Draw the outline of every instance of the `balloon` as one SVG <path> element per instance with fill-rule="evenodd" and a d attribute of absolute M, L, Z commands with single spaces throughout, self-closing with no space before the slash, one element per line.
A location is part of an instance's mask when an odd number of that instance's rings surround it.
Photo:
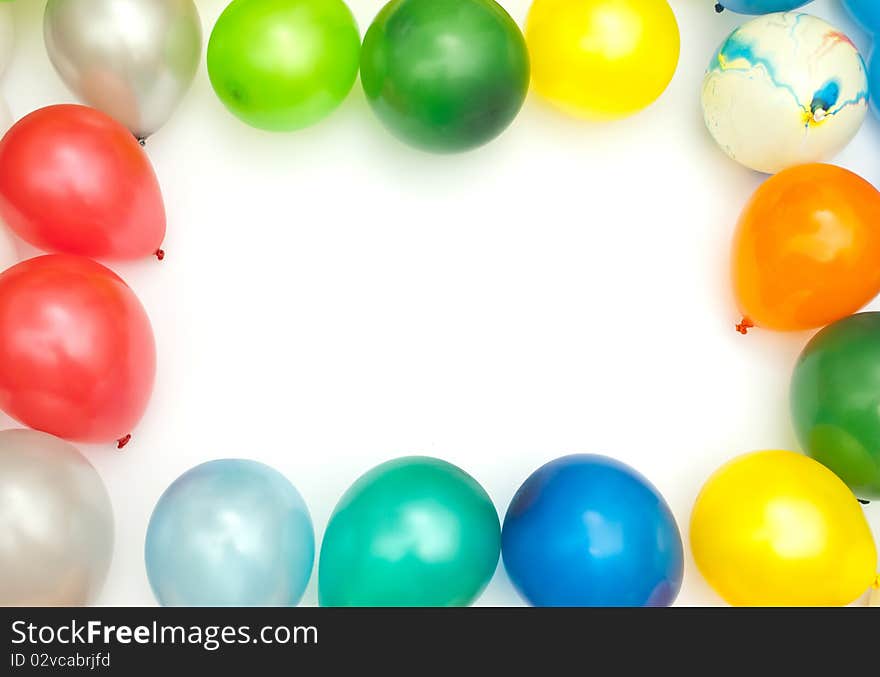
<path fill-rule="evenodd" d="M 202 40 L 200 18 L 193 0 L 49 0 L 45 11 L 44 36 L 49 57 L 61 77 L 72 91 L 85 102 L 115 118 L 140 139 L 150 136 L 166 123 L 193 81 L 200 60 Z"/>
<path fill-rule="evenodd" d="M 4 2 L 0 0 L 0 76 L 2 76 L 9 64 L 12 58 L 14 43 L 14 22 L 11 2 Z"/>
<path fill-rule="evenodd" d="M 360 47 L 360 37 L 356 23 L 349 9 L 342 0 L 233 0 L 219 18 L 210 37 L 207 57 L 210 80 L 219 98 L 232 113 L 251 126 L 273 131 L 295 130 L 314 124 L 339 106 L 351 89 L 357 76 Z"/>
<path fill-rule="evenodd" d="M 361 59 L 361 79 L 368 101 L 379 119 L 397 138 L 416 147 L 435 152 L 458 152 L 478 147 L 501 134 L 513 120 L 523 104 L 529 86 L 529 58 L 524 38 L 519 28 L 502 7 L 492 0 L 391 0 L 378 14 L 365 36 Z"/>
<path fill-rule="evenodd" d="M 655 101 L 667 88 L 676 70 L 680 48 L 680 37 L 675 15 L 666 0 L 535 0 L 528 14 L 525 33 L 532 61 L 532 81 L 535 91 L 558 107 L 576 116 L 592 118 L 614 118 L 633 114 Z"/>
<path fill-rule="evenodd" d="M 821 19 L 806 14 L 786 13 L 758 17 L 735 29 L 715 52 L 703 81 L 702 106 L 707 128 L 721 149 L 734 160 L 756 171 L 771 173 L 799 164 L 829 159 L 849 143 L 862 125 L 868 106 L 868 87 L 865 65 L 857 49 L 846 35 Z"/>
<path fill-rule="evenodd" d="M 880 229 L 880 193 L 869 183 L 850 171 L 831 165 L 811 164 L 791 168 L 769 179 L 759 187 L 740 216 L 733 245 L 733 283 L 739 307 L 745 318 L 738 328 L 744 333 L 753 325 L 778 330 L 802 330 L 819 327 L 857 311 L 880 292 Z"/>
<path fill-rule="evenodd" d="M 131 134 L 111 118 L 96 110 L 76 105 L 56 105 L 40 109 L 19 120 L 0 141 L 0 217 L 23 239 L 44 250 L 108 259 L 132 259 L 158 253 L 165 234 L 165 212 L 159 185 L 148 158 Z"/>
<path fill-rule="evenodd" d="M 101 478 L 86 458 L 73 446 L 48 434 L 31 430 L 5 430 L 0 433 L 0 569 L 0 606 L 59 606 L 84 605 L 93 602 L 103 585 L 112 557 L 114 537 L 114 523 L 111 503 Z"/>
<path fill-rule="evenodd" d="M 835 472 L 856 494 L 865 498 L 880 499 L 880 312 L 858 314 L 836 322 L 815 335 L 802 352 L 794 371 L 791 386 L 791 403 L 794 425 L 800 442 L 809 455 Z"/>
<path fill-rule="evenodd" d="M 155 345 L 149 320 L 137 297 L 119 277 L 103 266 L 86 258 L 67 255 L 45 255 L 22 262 L 0 274 L 0 409 L 26 425 L 73 441 L 101 443 L 119 439 L 124 444 L 130 431 L 142 417 L 152 390 L 155 372 Z"/>
<path fill-rule="evenodd" d="M 518 592 L 533 606 L 667 606 L 672 604 L 680 590 L 683 573 L 683 547 L 675 519 L 661 495 L 646 479 L 625 464 L 603 456 L 582 454 L 563 457 L 546 464 L 533 473 L 518 490 L 507 511 L 502 534 L 502 554 L 505 568 Z"/>
<path fill-rule="evenodd" d="M 488 583 L 497 566 L 500 549 L 500 526 L 496 511 L 488 495 L 474 479 L 457 467 L 438 459 L 422 457 L 405 457 L 381 464 L 364 475 L 346 492 L 334 510 L 324 536 L 319 563 L 319 596 L 321 606 L 464 606 L 473 602 Z"/>
<path fill-rule="evenodd" d="M 843 5 L 864 30 L 872 34 L 880 31 L 880 4 L 875 0 L 843 0 Z"/>
<path fill-rule="evenodd" d="M 223 459 L 200 464 L 183 474 L 163 493 L 154 510 L 146 533 L 145 554 L 147 574 L 156 599 L 164 606 L 295 606 L 301 598 L 311 575 L 315 550 L 313 527 L 307 507 L 295 487 L 279 472 L 258 462 L 236 459 Z"/>
<path fill-rule="evenodd" d="M 755 15 L 789 11 L 804 6 L 813 0 L 721 0 L 718 5 L 735 13 Z"/>
<path fill-rule="evenodd" d="M 874 578 L 877 554 L 869 526 L 855 497 L 835 475 L 815 461 L 791 451 L 760 451 L 736 458 L 716 471 L 705 484 L 696 501 L 691 518 L 690 541 L 696 564 L 710 585 L 730 604 L 741 606 L 833 606 L 849 604 L 865 592 Z"/>
<path fill-rule="evenodd" d="M 868 73 L 869 91 L 874 92 L 880 92 L 880 57 L 878 57 L 878 50 L 873 48 L 868 63 Z M 880 105 L 877 104 L 880 99 L 880 93 L 876 96 L 872 95 L 871 100 L 872 108 L 875 114 L 880 114 Z"/>

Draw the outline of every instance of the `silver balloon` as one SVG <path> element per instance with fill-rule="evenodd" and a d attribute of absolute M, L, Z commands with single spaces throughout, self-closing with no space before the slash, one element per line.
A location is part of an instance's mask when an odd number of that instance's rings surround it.
<path fill-rule="evenodd" d="M 166 122 L 189 87 L 197 70 L 201 53 L 202 36 L 200 19 L 193 0 L 48 0 L 44 23 L 44 37 L 50 59 L 64 81 L 84 102 L 107 113 L 125 125 L 139 138 L 146 138 Z"/>
<path fill-rule="evenodd" d="M 96 470 L 78 450 L 68 443 L 45 433 L 29 430 L 7 430 L 0 432 L 0 606 L 42 606 L 83 605 L 93 600 L 103 584 L 112 557 L 114 526 L 111 504 L 106 490 Z"/>

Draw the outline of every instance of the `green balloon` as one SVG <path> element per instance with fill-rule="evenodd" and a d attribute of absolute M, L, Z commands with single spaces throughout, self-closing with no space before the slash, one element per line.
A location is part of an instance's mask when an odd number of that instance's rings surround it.
<path fill-rule="evenodd" d="M 464 606 L 473 602 L 490 580 L 497 566 L 500 553 L 500 527 L 498 515 L 488 495 L 474 479 L 457 467 L 438 459 L 423 457 L 405 457 L 382 464 L 362 476 L 343 496 L 332 515 L 323 539 L 319 564 L 319 601 L 322 606 Z"/>
<path fill-rule="evenodd" d="M 880 499 L 880 312 L 865 312 L 840 320 L 820 331 L 807 345 L 796 364 L 791 385 L 791 406 L 795 429 L 802 445 L 809 455 L 832 470 L 860 497 Z"/>
<path fill-rule="evenodd" d="M 505 10 L 492 0 L 391 0 L 376 17 L 365 36 L 361 58 L 361 78 L 364 91 L 374 111 L 387 128 L 400 139 L 422 149 L 438 152 L 457 152 L 477 147 L 496 137 L 512 122 L 523 104 L 528 89 L 530 73 L 527 48 L 521 31 Z"/>
<path fill-rule="evenodd" d="M 357 75 L 360 47 L 359 31 L 350 10 L 342 0 L 234 0 L 226 8 L 215 25 L 208 44 L 207 61 L 210 80 L 218 96 L 230 111 L 249 125 L 272 131 L 288 131 L 306 127 L 326 116 L 342 102 L 352 87 Z"/>

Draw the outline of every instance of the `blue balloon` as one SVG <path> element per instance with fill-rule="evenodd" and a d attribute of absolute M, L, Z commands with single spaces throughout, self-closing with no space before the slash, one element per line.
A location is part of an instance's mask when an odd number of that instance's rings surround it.
<path fill-rule="evenodd" d="M 757 15 L 792 10 L 804 6 L 813 0 L 720 0 L 717 4 L 726 9 L 736 13 L 753 15 Z"/>
<path fill-rule="evenodd" d="M 518 490 L 507 511 L 502 532 L 502 559 L 512 582 L 526 601 L 535 606 L 668 606 L 674 601 L 681 587 L 683 571 L 683 549 L 680 534 L 673 515 L 662 497 L 646 479 L 625 464 L 603 456 L 591 455 L 571 455 L 553 461 L 536 470 Z"/>
<path fill-rule="evenodd" d="M 872 49 L 868 64 L 867 70 L 868 84 L 868 91 L 872 93 L 870 100 L 871 107 L 875 114 L 880 115 L 880 94 L 873 96 L 874 91 L 880 93 L 880 56 L 876 47 Z"/>
<path fill-rule="evenodd" d="M 228 459 L 201 464 L 181 475 L 161 496 L 152 515 L 146 535 L 145 558 L 148 578 L 156 598 L 162 606 L 295 606 L 301 598 L 311 575 L 315 551 L 314 531 L 307 507 L 295 487 L 276 470 L 255 461 Z"/>
<path fill-rule="evenodd" d="M 863 29 L 872 34 L 880 32 L 880 0 L 843 0 L 843 4 L 855 20 Z"/>

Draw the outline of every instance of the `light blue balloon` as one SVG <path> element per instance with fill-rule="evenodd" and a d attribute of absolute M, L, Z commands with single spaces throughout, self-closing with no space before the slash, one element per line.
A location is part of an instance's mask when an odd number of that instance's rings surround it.
<path fill-rule="evenodd" d="M 717 4 L 726 9 L 736 13 L 753 15 L 757 15 L 785 11 L 789 11 L 804 6 L 813 0 L 720 0 Z M 875 2 L 878 0 L 869 0 Z"/>
<path fill-rule="evenodd" d="M 300 601 L 311 575 L 315 551 L 314 531 L 308 509 L 295 487 L 277 471 L 263 464 L 248 460 L 226 459 L 208 462 L 192 468 L 172 483 L 159 499 L 148 526 L 145 547 L 146 572 L 156 598 L 162 606 L 294 606 Z"/>
<path fill-rule="evenodd" d="M 880 32 L 880 0 L 843 0 L 843 4 L 855 20 L 863 29 L 872 34 Z"/>

